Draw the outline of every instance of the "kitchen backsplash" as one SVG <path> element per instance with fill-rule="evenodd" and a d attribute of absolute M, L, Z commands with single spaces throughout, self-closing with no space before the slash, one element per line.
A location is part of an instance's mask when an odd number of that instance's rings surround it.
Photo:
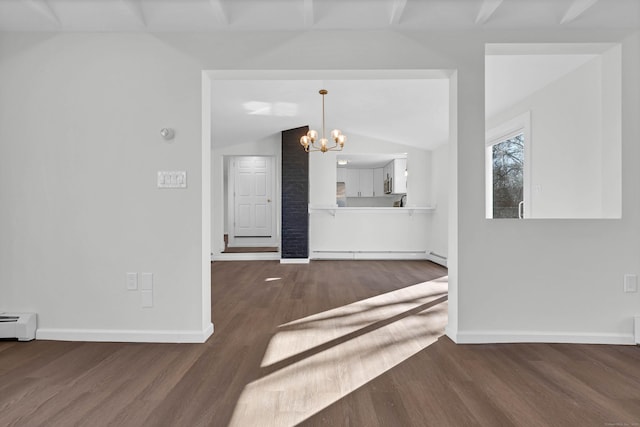
<path fill-rule="evenodd" d="M 393 207 L 395 202 L 400 200 L 401 195 L 391 195 L 393 196 L 377 197 L 352 197 L 346 198 L 346 207 Z"/>

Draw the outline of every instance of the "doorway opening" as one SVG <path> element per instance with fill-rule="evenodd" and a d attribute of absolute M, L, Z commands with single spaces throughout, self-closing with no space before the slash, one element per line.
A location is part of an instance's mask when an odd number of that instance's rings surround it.
<path fill-rule="evenodd" d="M 434 175 L 440 185 L 437 190 L 423 193 L 424 200 L 412 203 L 429 203 L 428 196 L 443 197 L 439 209 L 430 218 L 430 228 L 439 231 L 433 238 L 434 243 L 425 254 L 438 253 L 452 263 L 452 273 L 456 271 L 457 247 L 455 243 L 457 236 L 457 203 L 451 202 L 457 199 L 457 72 L 453 70 L 420 70 L 205 70 L 207 102 L 203 117 L 206 128 L 205 137 L 211 148 L 211 261 L 247 260 L 282 260 L 279 253 L 259 253 L 241 254 L 225 253 L 226 248 L 238 246 L 239 240 L 250 240 L 251 236 L 232 235 L 235 225 L 230 227 L 229 210 L 234 208 L 235 201 L 230 202 L 230 176 L 224 169 L 229 167 L 228 159 L 234 156 L 267 155 L 281 159 L 281 133 L 283 129 L 294 128 L 317 120 L 317 87 L 326 87 L 329 81 L 339 86 L 345 95 L 351 86 L 356 90 L 372 84 L 387 84 L 389 79 L 402 82 L 444 79 L 449 83 L 439 86 L 449 101 L 433 109 L 439 114 L 427 114 L 435 124 L 442 124 L 443 134 L 448 135 L 449 147 L 433 151 L 433 166 L 438 168 L 438 173 L 432 173 L 430 167 L 416 167 L 410 178 L 413 183 L 431 182 L 430 177 Z M 344 119 L 348 112 L 357 112 L 362 116 L 345 121 L 351 126 L 361 125 L 350 134 L 349 149 L 358 154 L 388 150 L 390 140 L 397 138 L 398 131 L 388 135 L 389 126 L 375 134 L 375 139 L 368 135 L 372 121 L 367 109 L 361 109 L 363 103 L 372 107 L 381 103 L 361 95 L 346 97 L 331 110 L 333 114 Z M 333 205 L 336 200 L 336 169 L 334 155 L 311 158 L 310 172 L 311 182 L 309 205 Z M 457 331 L 457 283 L 455 273 L 449 284 L 449 323 L 446 334 L 455 338 Z M 280 237 L 281 195 L 280 164 L 276 160 L 277 176 L 277 245 L 281 248 Z M 322 242 L 315 238 L 320 235 L 317 231 L 323 229 L 321 222 L 335 219 L 317 216 L 310 224 L 310 242 L 320 247 Z M 425 118 L 413 105 L 403 116 Z M 420 136 L 410 141 L 424 141 L 424 123 Z M 386 92 L 368 90 L 367 94 L 374 93 L 379 97 Z M 444 111 L 449 119 L 436 120 Z M 242 99 L 238 96 L 243 90 L 250 94 Z M 378 227 L 378 231 L 388 233 L 388 227 Z M 312 112 L 310 118 L 302 117 L 308 111 Z M 311 107 L 306 108 L 307 98 L 307 93 Z M 398 103 L 399 109 L 408 103 Z M 427 150 L 421 144 L 417 149 Z"/>
<path fill-rule="evenodd" d="M 275 157 L 262 156 L 224 156 L 224 168 L 225 214 L 224 253 L 278 252 L 276 200 L 274 196 L 276 186 Z"/>

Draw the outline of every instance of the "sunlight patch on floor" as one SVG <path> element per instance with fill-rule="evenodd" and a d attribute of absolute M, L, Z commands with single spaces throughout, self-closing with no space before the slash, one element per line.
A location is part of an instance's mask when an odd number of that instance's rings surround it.
<path fill-rule="evenodd" d="M 421 283 L 281 325 L 276 335 L 272 338 L 261 366 L 274 371 L 246 386 L 237 403 L 230 425 L 235 426 L 260 425 L 284 426 L 297 424 L 343 397 L 427 347 L 442 335 L 447 322 L 447 277 L 433 281 Z"/>

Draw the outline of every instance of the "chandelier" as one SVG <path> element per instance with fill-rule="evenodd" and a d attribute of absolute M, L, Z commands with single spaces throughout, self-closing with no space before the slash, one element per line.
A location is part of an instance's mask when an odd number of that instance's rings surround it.
<path fill-rule="evenodd" d="M 322 97 L 322 136 L 319 141 L 319 145 L 315 145 L 318 140 L 318 132 L 314 130 L 309 130 L 306 135 L 301 137 L 300 142 L 306 152 L 320 151 L 324 153 L 324 152 L 332 150 L 340 151 L 342 150 L 347 139 L 345 135 L 343 135 L 341 131 L 337 129 L 331 131 L 330 136 L 334 143 L 332 146 L 328 146 L 329 141 L 325 136 L 325 115 L 324 98 L 328 91 L 322 88 L 319 92 Z"/>

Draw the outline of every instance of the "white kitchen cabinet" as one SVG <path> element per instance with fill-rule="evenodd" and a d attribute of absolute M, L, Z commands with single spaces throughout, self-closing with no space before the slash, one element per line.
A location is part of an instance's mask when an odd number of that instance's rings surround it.
<path fill-rule="evenodd" d="M 386 195 L 391 193 L 393 178 L 393 162 L 389 163 L 383 167 L 383 191 Z"/>
<path fill-rule="evenodd" d="M 393 175 L 394 176 L 392 193 L 396 194 L 403 194 L 407 192 L 407 158 L 399 158 L 393 160 Z"/>
<path fill-rule="evenodd" d="M 373 197 L 379 197 L 384 195 L 384 187 L 383 168 L 374 168 L 373 171 Z"/>
<path fill-rule="evenodd" d="M 337 168 L 337 182 L 346 182 L 347 178 L 347 168 Z"/>
<path fill-rule="evenodd" d="M 373 197 L 373 169 L 354 169 L 346 168 L 346 175 L 345 188 L 347 197 Z"/>
<path fill-rule="evenodd" d="M 373 169 L 360 169 L 360 197 L 373 197 L 374 193 L 373 174 Z"/>
<path fill-rule="evenodd" d="M 407 158 L 397 158 L 388 163 L 383 169 L 383 182 L 385 193 L 399 194 L 403 194 L 407 192 Z"/>
<path fill-rule="evenodd" d="M 358 169 L 346 169 L 346 173 L 345 190 L 347 197 L 359 197 L 360 189 L 360 174 Z"/>

